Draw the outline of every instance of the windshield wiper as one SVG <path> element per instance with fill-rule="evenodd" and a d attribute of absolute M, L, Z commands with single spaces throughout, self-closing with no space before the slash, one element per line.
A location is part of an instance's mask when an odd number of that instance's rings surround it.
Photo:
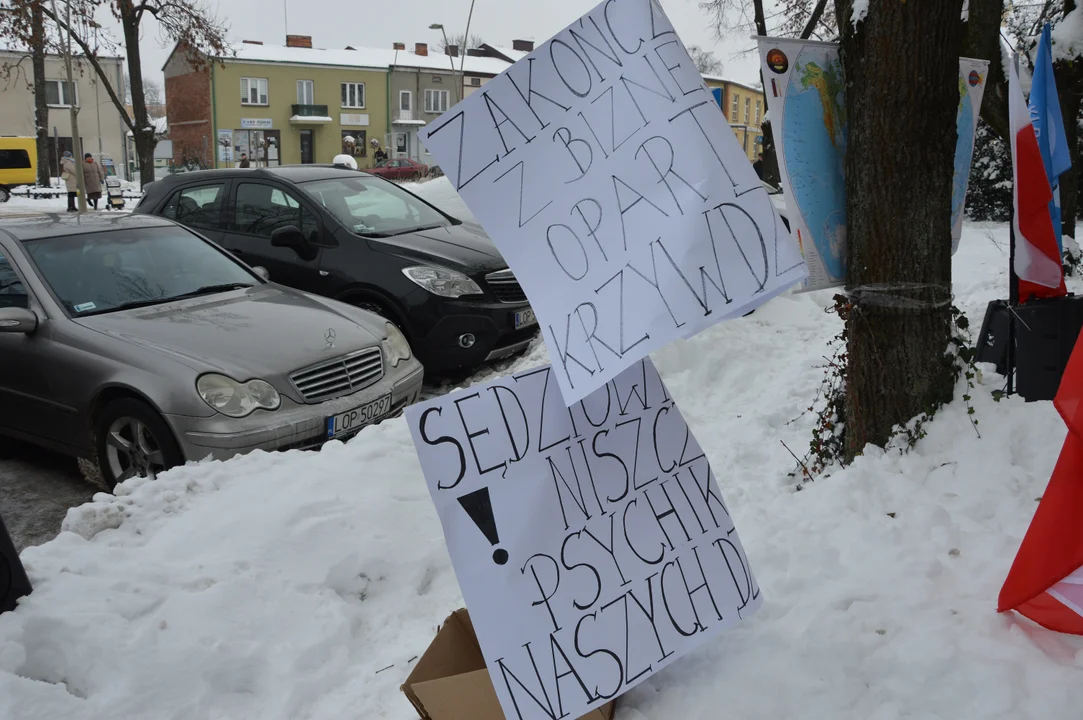
<path fill-rule="evenodd" d="M 251 283 L 236 282 L 211 285 L 201 287 L 193 291 L 165 298 L 160 302 L 171 302 L 177 300 L 212 294 L 234 290 L 254 287 Z"/>
<path fill-rule="evenodd" d="M 110 313 L 163 304 L 183 299 L 233 290 L 252 287 L 252 284 L 237 282 L 205 286 L 191 292 L 174 296 L 125 302 L 119 305 L 88 312 L 78 313 L 78 317 L 87 317 L 106 313 Z"/>
<path fill-rule="evenodd" d="M 366 234 L 367 237 L 383 238 L 397 236 L 417 232 L 447 227 L 445 224 L 440 223 L 436 224 L 426 225 L 393 231 Z"/>

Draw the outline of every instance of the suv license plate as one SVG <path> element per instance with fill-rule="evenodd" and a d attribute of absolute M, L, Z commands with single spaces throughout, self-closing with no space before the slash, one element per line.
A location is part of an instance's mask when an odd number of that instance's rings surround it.
<path fill-rule="evenodd" d="M 390 412 L 392 401 L 391 394 L 387 394 L 378 399 L 365 404 L 357 408 L 326 418 L 326 437 L 331 439 L 356 432 L 382 418 Z"/>
<path fill-rule="evenodd" d="M 515 313 L 514 318 L 515 328 L 516 330 L 536 324 L 538 322 L 535 314 L 533 310 L 528 308 Z"/>

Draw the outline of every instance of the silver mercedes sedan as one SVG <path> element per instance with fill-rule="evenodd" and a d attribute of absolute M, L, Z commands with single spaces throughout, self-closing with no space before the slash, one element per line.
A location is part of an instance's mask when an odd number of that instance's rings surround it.
<path fill-rule="evenodd" d="M 210 458 L 223 459 L 254 450 L 312 449 L 332 439 L 352 438 L 363 427 L 398 413 L 420 396 L 424 372 L 400 331 L 382 318 L 351 306 L 270 283 L 261 268 L 250 268 L 204 238 L 169 221 L 147 215 L 118 218 L 48 216 L 0 222 L 0 437 L 22 440 L 78 457 L 85 472 L 111 488 L 132 476 L 152 476 L 178 464 Z"/>

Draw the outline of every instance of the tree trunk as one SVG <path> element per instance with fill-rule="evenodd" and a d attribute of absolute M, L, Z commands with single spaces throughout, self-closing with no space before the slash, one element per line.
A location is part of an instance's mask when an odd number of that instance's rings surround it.
<path fill-rule="evenodd" d="M 140 182 L 141 188 L 154 180 L 154 150 L 158 141 L 147 112 L 139 48 L 140 17 L 130 0 L 118 0 L 117 5 L 124 35 L 133 113 L 133 137 L 139 162 Z"/>
<path fill-rule="evenodd" d="M 45 82 L 46 75 L 45 62 L 45 41 L 44 16 L 40 2 L 36 2 L 32 7 L 31 23 L 32 41 L 32 69 L 34 80 L 34 100 L 38 163 L 37 172 L 39 186 L 45 187 L 51 184 L 52 172 L 57 169 L 51 161 L 49 149 L 49 118 Z M 56 160 L 60 160 L 58 154 Z M 59 148 L 55 151 L 59 153 Z"/>
<path fill-rule="evenodd" d="M 962 55 L 971 58 L 988 60 L 990 64 L 985 86 L 980 115 L 999 138 L 1007 140 L 1009 135 L 1007 81 L 1004 71 L 1000 36 L 1005 0 L 970 0 Z"/>
<path fill-rule="evenodd" d="M 1059 61 L 1054 64 L 1054 73 L 1066 136 L 1072 163 L 1072 168 L 1060 176 L 1060 189 L 1062 228 L 1062 234 L 1076 238 L 1076 222 L 1079 194 L 1078 181 L 1080 165 L 1079 126 L 1079 119 L 1083 106 L 1083 61 L 1078 59 L 1074 62 Z"/>
<path fill-rule="evenodd" d="M 852 306 L 847 322 L 848 360 L 846 383 L 846 459 L 859 455 L 867 443 L 885 445 L 894 428 L 950 399 L 953 390 L 950 360 L 946 358 L 950 335 L 951 273 L 951 205 L 959 89 L 958 62 L 962 42 L 961 0 L 943 0 L 935 3 L 870 0 L 866 18 L 855 28 L 851 22 L 852 0 L 835 0 L 841 35 L 840 52 L 846 83 L 846 109 L 849 130 L 845 164 L 847 193 L 848 289 Z"/>
<path fill-rule="evenodd" d="M 1062 226 L 1062 234 L 1075 238 L 1079 198 L 1079 188 L 1078 181 L 1080 166 L 1079 120 L 1083 105 L 1083 59 L 1077 58 L 1073 61 L 1059 61 L 1054 63 L 1054 74 L 1072 165 L 1071 169 L 1060 176 L 1060 191 Z M 1076 8 L 1076 0 L 1065 0 L 1063 11 L 1065 15 Z"/>

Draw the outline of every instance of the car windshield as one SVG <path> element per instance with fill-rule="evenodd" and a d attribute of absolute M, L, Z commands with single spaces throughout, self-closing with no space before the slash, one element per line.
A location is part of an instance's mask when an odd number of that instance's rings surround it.
<path fill-rule="evenodd" d="M 87 316 L 135 307 L 159 304 L 184 297 L 203 295 L 259 284 L 261 280 L 219 250 L 183 228 L 166 226 L 115 231 L 32 240 L 24 243 L 24 247 L 55 296 L 72 316 Z"/>
<path fill-rule="evenodd" d="M 389 182 L 369 176 L 335 178 L 308 182 L 302 185 L 303 189 L 320 202 L 341 223 L 355 233 L 373 237 L 384 237 L 403 234 L 419 230 L 452 225 L 452 221 L 423 202 Z"/>

